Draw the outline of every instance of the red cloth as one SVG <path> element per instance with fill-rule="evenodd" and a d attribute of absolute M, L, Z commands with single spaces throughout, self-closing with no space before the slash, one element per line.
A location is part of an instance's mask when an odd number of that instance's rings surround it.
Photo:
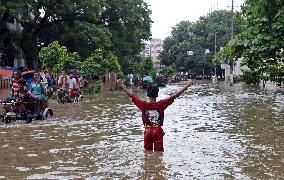
<path fill-rule="evenodd" d="M 150 151 L 154 149 L 156 151 L 162 151 L 164 150 L 163 145 L 163 140 L 164 132 L 161 126 L 163 126 L 164 116 L 164 111 L 167 107 L 173 103 L 175 98 L 172 96 L 166 99 L 161 100 L 157 102 L 147 102 L 142 100 L 135 96 L 132 97 L 132 102 L 141 110 L 142 114 L 143 125 L 149 125 L 145 127 L 144 136 L 144 148 L 146 151 Z"/>
<path fill-rule="evenodd" d="M 78 93 L 78 88 L 73 88 L 71 91 L 71 97 L 76 97 Z"/>
<path fill-rule="evenodd" d="M 173 103 L 175 98 L 172 96 L 166 99 L 161 100 L 157 102 L 150 102 L 144 101 L 135 96 L 132 97 L 132 102 L 140 109 L 142 113 L 142 118 L 144 126 L 145 125 L 154 125 L 163 126 L 164 116 L 164 111 L 167 107 Z"/>

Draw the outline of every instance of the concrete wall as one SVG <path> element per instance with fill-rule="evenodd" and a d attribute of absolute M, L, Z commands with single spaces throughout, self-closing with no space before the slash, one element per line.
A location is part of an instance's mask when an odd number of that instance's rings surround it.
<path fill-rule="evenodd" d="M 265 81 L 261 80 L 259 85 L 263 88 L 270 91 L 284 91 L 284 85 L 283 81 L 282 83 L 277 83 L 269 81 Z"/>
<path fill-rule="evenodd" d="M 224 69 L 225 71 L 225 82 L 230 83 L 228 82 L 232 82 L 232 80 L 233 76 L 239 76 L 243 74 L 242 70 L 246 70 L 249 68 L 246 66 L 242 65 L 243 59 L 244 58 L 238 58 L 234 63 L 233 71 L 233 75 L 231 75 L 230 72 L 230 65 L 228 64 L 221 64 L 221 69 Z"/>
<path fill-rule="evenodd" d="M 25 67 L 26 65 L 26 61 L 23 53 L 22 50 L 19 50 L 19 53 L 15 55 L 14 62 L 14 67 Z M 8 29 L 13 32 L 17 32 L 21 33 L 23 29 L 22 25 L 16 21 L 16 19 L 13 20 L 15 21 L 6 24 Z M 1 51 L 0 53 L 0 57 L 1 59 L 3 55 Z M 17 48 L 15 44 L 16 49 L 20 49 L 18 46 Z"/>
<path fill-rule="evenodd" d="M 242 66 L 243 58 L 238 58 L 235 62 L 234 64 L 233 73 L 234 76 L 239 76 L 243 74 L 242 70 L 244 70 L 248 69 L 248 67 L 243 65 Z"/>

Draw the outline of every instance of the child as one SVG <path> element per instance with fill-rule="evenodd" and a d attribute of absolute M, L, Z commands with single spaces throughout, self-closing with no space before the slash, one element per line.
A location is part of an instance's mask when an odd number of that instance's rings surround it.
<path fill-rule="evenodd" d="M 21 72 L 19 71 L 15 71 L 12 80 L 11 78 L 10 86 L 12 90 L 11 95 L 13 97 L 17 96 L 18 91 L 19 87 L 18 82 L 21 77 Z"/>
<path fill-rule="evenodd" d="M 27 124 L 32 122 L 33 114 L 33 109 L 32 107 L 33 99 L 31 95 L 25 87 L 26 87 L 26 82 L 25 80 L 21 78 L 18 82 L 19 86 L 18 92 L 16 96 L 16 106 L 20 107 L 19 108 L 19 113 L 23 116 L 26 121 Z"/>
<path fill-rule="evenodd" d="M 163 145 L 163 137 L 164 133 L 162 128 L 163 124 L 164 116 L 164 110 L 170 105 L 174 102 L 174 99 L 181 95 L 185 90 L 192 85 L 192 80 L 189 80 L 185 86 L 173 95 L 169 97 L 166 99 L 161 100 L 157 102 L 156 99 L 158 96 L 158 92 L 159 90 L 157 86 L 158 85 L 152 84 L 147 87 L 147 95 L 149 98 L 149 102 L 143 100 L 133 95 L 133 93 L 128 89 L 126 87 L 120 79 L 118 81 L 117 79 L 117 84 L 125 91 L 128 96 L 132 98 L 132 102 L 141 110 L 142 114 L 142 120 L 145 128 L 144 135 L 144 149 L 147 151 L 152 151 L 153 149 L 153 144 L 154 146 L 154 151 L 162 151 L 164 150 Z"/>

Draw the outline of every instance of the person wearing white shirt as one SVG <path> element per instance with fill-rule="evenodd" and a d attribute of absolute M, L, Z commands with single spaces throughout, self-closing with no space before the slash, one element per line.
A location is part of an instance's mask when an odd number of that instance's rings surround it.
<path fill-rule="evenodd" d="M 75 79 L 74 75 L 70 74 L 70 78 L 68 80 L 69 87 L 69 91 L 73 90 L 76 85 L 76 77 Z"/>

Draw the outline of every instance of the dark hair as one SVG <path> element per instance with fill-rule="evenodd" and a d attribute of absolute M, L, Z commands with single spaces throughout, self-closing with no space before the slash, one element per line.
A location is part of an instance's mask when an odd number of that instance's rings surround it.
<path fill-rule="evenodd" d="M 22 78 L 18 80 L 18 84 L 24 86 L 26 85 L 26 80 Z"/>
<path fill-rule="evenodd" d="M 147 96 L 151 98 L 155 98 L 158 97 L 159 88 L 158 88 L 157 84 L 153 83 L 152 83 L 148 85 L 147 88 Z"/>
<path fill-rule="evenodd" d="M 17 71 L 14 72 L 14 74 L 15 76 L 20 75 L 21 75 L 21 72 L 17 70 Z"/>
<path fill-rule="evenodd" d="M 35 71 L 33 75 L 33 79 L 37 79 L 38 77 L 40 80 L 41 76 L 39 71 Z"/>

